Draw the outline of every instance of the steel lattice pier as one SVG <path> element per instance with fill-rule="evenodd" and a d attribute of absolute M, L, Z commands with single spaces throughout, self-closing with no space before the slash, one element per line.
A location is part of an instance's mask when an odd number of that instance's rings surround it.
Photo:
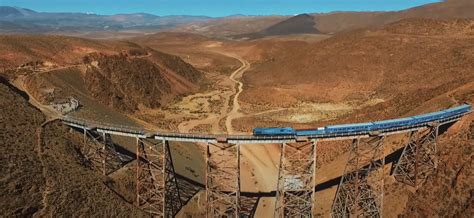
<path fill-rule="evenodd" d="M 275 217 L 313 217 L 314 196 L 315 178 L 316 156 L 316 141 L 308 141 L 310 142 L 294 143 L 285 143 L 281 145 L 281 151 L 277 190 L 276 200 Z"/>
<path fill-rule="evenodd" d="M 216 143 L 208 143 L 206 150 L 206 184 L 207 217 L 238 217 L 240 214 L 240 145 L 236 144 Z"/>
<path fill-rule="evenodd" d="M 403 152 L 398 161 L 393 172 L 393 175 L 397 181 L 407 184 L 416 188 L 418 188 L 421 184 L 437 167 L 436 148 L 439 126 L 436 125 L 423 131 L 414 131 L 410 133 L 409 141 L 404 148 Z"/>
<path fill-rule="evenodd" d="M 105 133 L 99 133 L 91 130 L 83 129 L 83 144 L 80 148 L 87 165 L 91 168 L 102 172 L 103 175 L 107 175 L 119 169 L 123 166 L 123 155 L 122 155 L 116 151 L 115 145 L 112 140 L 110 135 Z"/>
<path fill-rule="evenodd" d="M 366 217 L 381 217 L 382 213 L 384 177 L 384 168 L 385 160 L 383 144 L 384 138 L 382 135 L 381 137 L 373 137 L 366 139 L 362 139 L 358 138 L 353 140 L 349 153 L 349 159 L 344 173 L 339 184 L 333 204 L 332 209 L 332 216 L 335 217 L 361 216 Z"/>
<path fill-rule="evenodd" d="M 164 217 L 174 217 L 183 206 L 179 188 L 170 153 L 169 144 L 167 141 L 155 141 L 137 138 L 137 170 L 136 189 L 137 197 L 136 202 L 137 206 L 155 216 Z"/>

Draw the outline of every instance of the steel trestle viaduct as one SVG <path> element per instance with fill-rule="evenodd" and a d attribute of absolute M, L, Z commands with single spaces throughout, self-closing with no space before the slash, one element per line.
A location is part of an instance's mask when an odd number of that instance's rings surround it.
<path fill-rule="evenodd" d="M 260 198 L 265 197 L 276 197 L 275 217 L 313 217 L 316 211 L 314 205 L 317 186 L 315 178 L 316 170 L 317 146 L 327 141 L 350 141 L 349 158 L 344 172 L 341 176 L 330 214 L 334 217 L 363 216 L 382 217 L 385 170 L 384 140 L 387 136 L 397 134 L 409 134 L 409 139 L 389 173 L 398 181 L 417 188 L 437 166 L 436 147 L 438 136 L 467 113 L 464 113 L 434 121 L 373 132 L 312 135 L 306 137 L 286 136 L 222 135 L 209 135 L 174 133 L 156 133 L 137 128 L 125 127 L 79 119 L 66 116 L 61 119 L 63 123 L 84 133 L 84 144 L 83 153 L 92 166 L 106 175 L 121 167 L 126 157 L 117 151 L 116 146 L 110 137 L 113 135 L 134 138 L 136 142 L 136 205 L 155 216 L 164 217 L 174 217 L 188 201 L 200 191 L 205 190 L 206 217 L 253 217 Z M 269 144 L 280 144 L 281 150 L 277 187 L 276 191 L 265 193 L 241 192 L 240 181 L 240 146 L 258 143 Z M 206 167 L 204 184 L 175 173 L 169 143 L 174 141 L 200 143 L 205 145 L 205 157 Z"/>

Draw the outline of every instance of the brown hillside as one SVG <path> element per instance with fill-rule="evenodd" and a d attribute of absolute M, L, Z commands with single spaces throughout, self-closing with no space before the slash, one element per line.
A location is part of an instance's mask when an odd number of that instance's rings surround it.
<path fill-rule="evenodd" d="M 473 80 L 474 52 L 473 20 L 438 21 L 423 19 L 415 19 L 398 22 L 379 29 L 354 32 L 338 36 L 316 43 L 288 43 L 270 47 L 265 43 L 260 44 L 256 50 L 250 53 L 262 53 L 263 61 L 253 65 L 253 69 L 244 75 L 244 80 L 246 85 L 243 100 L 258 104 L 275 103 L 266 101 L 269 97 L 260 97 L 262 92 L 266 96 L 271 96 L 283 93 L 296 98 L 322 102 L 335 102 L 359 100 L 365 100 L 372 98 L 390 99 L 400 93 L 423 93 L 450 83 L 465 83 Z M 415 34 L 411 29 L 420 29 L 423 34 Z"/>
<path fill-rule="evenodd" d="M 109 55 L 93 54 L 86 57 L 85 62 L 87 69 L 84 78 L 87 88 L 93 97 L 103 103 L 123 111 L 131 112 L 137 110 L 140 105 L 150 108 L 156 108 L 171 101 L 177 97 L 196 91 L 200 88 L 198 84 L 201 78 L 201 73 L 177 57 L 154 51 L 150 51 L 150 57 L 144 58 L 135 58 L 124 54 L 116 55 Z"/>
<path fill-rule="evenodd" d="M 313 14 L 317 28 L 321 31 L 327 33 L 332 33 L 341 32 L 370 27 L 379 26 L 409 18 L 432 18 L 441 19 L 464 18 L 474 18 L 474 1 L 466 0 L 450 0 L 450 1 L 428 4 L 396 12 L 337 12 L 325 14 Z"/>
<path fill-rule="evenodd" d="M 188 63 L 192 64 L 192 66 L 204 72 L 211 73 L 229 73 L 240 66 L 239 62 L 233 58 L 221 54 L 215 51 L 229 41 L 223 40 L 219 40 L 192 33 L 174 32 L 161 32 L 159 33 L 140 37 L 136 37 L 130 40 L 142 46 L 148 47 L 171 54 L 179 56 Z"/>
<path fill-rule="evenodd" d="M 208 41 L 212 39 L 202 35 L 190 33 L 182 32 L 159 32 L 161 33 L 152 34 L 133 38 L 131 41 L 135 42 L 152 47 L 155 45 L 180 45 L 189 43 L 190 44 L 198 45 Z"/>
<path fill-rule="evenodd" d="M 288 18 L 289 17 L 283 16 L 240 16 L 238 17 L 227 17 L 219 19 L 199 23 L 195 23 L 176 28 L 174 31 L 184 32 L 188 32 L 200 34 L 217 37 L 237 35 L 239 34 L 252 33 L 260 31 L 280 22 Z"/>
<path fill-rule="evenodd" d="M 59 65 L 72 64 L 76 64 L 81 62 L 83 56 L 89 53 L 99 51 L 103 53 L 113 53 L 125 49 L 137 48 L 138 46 L 128 43 L 116 42 L 112 41 L 110 42 L 98 41 L 74 37 L 58 36 L 34 36 L 16 35 L 4 36 L 0 35 L 0 50 L 2 51 L 0 54 L 0 70 L 15 67 L 33 61 L 47 61 Z"/>
<path fill-rule="evenodd" d="M 41 127 L 44 118 L 42 114 L 33 108 L 17 93 L 3 83 L 0 83 L 0 126 L 2 130 L 0 134 L 0 158 L 2 162 L 0 169 L 3 174 L 0 184 L 0 209 L 2 216 L 12 217 L 51 216 L 58 214 L 69 216 L 146 216 L 131 204 L 124 201 L 104 184 L 107 179 L 82 165 L 81 153 L 78 152 L 78 147 L 82 145 L 82 135 L 70 131 L 64 126 L 54 123 L 47 124 Z"/>
<path fill-rule="evenodd" d="M 302 14 L 295 16 L 280 22 L 258 32 L 248 34 L 238 35 L 235 37 L 241 38 L 245 37 L 250 38 L 259 38 L 269 36 L 283 35 L 296 34 L 312 34 L 321 33 L 315 27 L 315 23 L 313 17 L 307 14 Z"/>
<path fill-rule="evenodd" d="M 74 66 L 83 71 L 81 76 L 90 95 L 106 105 L 111 106 L 122 111 L 133 112 L 141 106 L 154 108 L 187 94 L 193 93 L 199 89 L 202 76 L 199 71 L 178 57 L 143 47 L 131 42 L 110 40 L 106 41 L 93 40 L 62 36 L 0 36 L 0 48 L 5 50 L 0 55 L 0 73 L 11 79 L 23 74 L 36 74 L 26 80 L 28 86 L 32 88 L 31 93 L 40 100 L 44 100 L 44 90 L 54 90 L 58 93 L 68 93 L 67 91 L 53 86 L 43 79 L 41 72 L 53 70 L 58 71 Z M 41 86 L 41 90 L 36 89 Z"/>
<path fill-rule="evenodd" d="M 438 144 L 440 153 L 438 168 L 434 174 L 428 178 L 427 182 L 418 190 L 414 193 L 410 193 L 408 200 L 409 202 L 404 213 L 408 217 L 432 217 L 436 216 L 445 217 L 467 217 L 474 213 L 474 201 L 472 194 L 474 190 L 473 178 L 474 132 L 474 124 L 472 115 L 462 123 L 462 128 L 448 132 L 447 137 L 442 137 Z"/>
<path fill-rule="evenodd" d="M 441 2 L 428 4 L 400 11 L 378 12 L 342 12 L 320 13 L 310 14 L 314 20 L 314 28 L 321 32 L 330 34 L 350 31 L 362 28 L 376 27 L 409 18 L 431 18 L 442 19 L 465 18 L 474 18 L 474 1 L 470 0 L 449 0 Z M 269 17 L 263 16 L 258 17 L 231 17 L 194 24 L 187 25 L 183 27 L 178 27 L 175 31 L 180 31 L 189 32 L 212 36 L 219 36 L 248 35 L 252 36 L 257 35 L 261 36 L 267 29 L 271 29 L 273 25 L 279 26 L 279 23 L 285 23 L 292 20 L 295 17 L 275 16 Z M 285 28 L 288 29 L 295 28 L 295 26 Z M 287 34 L 289 33 L 285 31 L 278 31 Z M 289 35 L 296 32 L 290 31 Z"/>

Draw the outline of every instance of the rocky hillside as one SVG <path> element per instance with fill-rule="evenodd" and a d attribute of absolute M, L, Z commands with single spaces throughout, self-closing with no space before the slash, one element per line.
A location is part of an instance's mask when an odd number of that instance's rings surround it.
<path fill-rule="evenodd" d="M 0 126 L 2 130 L 0 134 L 0 158 L 2 162 L 0 169 L 4 175 L 0 181 L 0 209 L 2 216 L 13 217 L 52 216 L 58 214 L 69 216 L 146 216 L 131 204 L 124 201 L 115 193 L 108 188 L 105 183 L 109 180 L 83 165 L 82 158 L 79 148 L 82 144 L 82 135 L 73 131 L 62 125 L 55 123 L 42 124 L 45 120 L 43 115 L 37 110 L 31 107 L 19 91 L 9 86 L 5 79 L 0 84 Z"/>
<path fill-rule="evenodd" d="M 85 71 L 81 74 L 89 94 L 101 102 L 121 111 L 132 112 L 142 106 L 148 108 L 157 108 L 184 95 L 198 91 L 203 78 L 202 73 L 178 57 L 140 46 L 131 42 L 110 40 L 106 41 L 92 40 L 73 37 L 59 36 L 0 36 L 0 48 L 7 52 L 0 53 L 0 73 L 11 80 L 20 75 L 36 74 L 27 80 L 32 94 L 40 93 L 39 85 L 47 83 L 41 76 L 41 72 L 64 70 L 63 77 L 67 78 L 69 69 Z M 58 87 L 45 87 L 40 88 L 44 90 L 49 89 L 61 92 Z M 44 99 L 40 95 L 36 95 L 37 99 Z"/>
<path fill-rule="evenodd" d="M 196 91 L 200 88 L 198 84 L 201 79 L 201 73 L 190 65 L 184 62 L 178 57 L 155 51 L 147 50 L 143 55 L 123 54 L 114 55 L 92 54 L 84 58 L 84 63 L 87 67 L 84 78 L 85 83 L 91 95 L 101 102 L 114 108 L 127 112 L 132 112 L 136 110 L 141 106 L 148 108 L 157 108 L 176 99 L 176 98 Z"/>
<path fill-rule="evenodd" d="M 471 115 L 469 119 L 465 119 L 460 128 L 457 128 L 447 133 L 448 137 L 444 137 L 438 142 L 440 153 L 438 168 L 435 173 L 428 178 L 426 183 L 418 190 L 414 193 L 410 194 L 405 213 L 406 217 L 432 217 L 436 216 L 445 217 L 467 217 L 474 212 L 474 200 L 472 195 L 474 190 L 473 177 L 474 165 L 473 161 L 474 149 L 474 124 L 473 120 L 474 116 Z"/>
<path fill-rule="evenodd" d="M 73 37 L 59 36 L 49 36 L 5 35 L 0 35 L 0 48 L 3 52 L 0 53 L 0 73 L 8 69 L 14 69 L 20 66 L 27 67 L 28 64 L 31 65 L 36 62 L 45 62 L 54 65 L 60 66 L 65 65 L 80 64 L 82 61 L 82 57 L 92 52 L 100 52 L 108 54 L 117 53 L 123 49 L 126 50 L 139 48 L 140 47 L 131 43 L 116 41 L 99 41 Z"/>

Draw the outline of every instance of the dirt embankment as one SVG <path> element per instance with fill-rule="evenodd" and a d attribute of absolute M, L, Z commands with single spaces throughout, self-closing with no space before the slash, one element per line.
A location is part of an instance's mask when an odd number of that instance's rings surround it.
<path fill-rule="evenodd" d="M 57 123 L 52 123 L 41 127 L 45 117 L 40 112 L 29 105 L 25 99 L 4 84 L 0 84 L 0 126 L 2 130 L 0 134 L 0 158 L 2 162 L 0 169 L 4 176 L 0 182 L 0 211 L 3 216 L 51 216 L 55 214 L 62 214 L 68 216 L 87 216 L 106 215 L 145 216 L 142 212 L 125 202 L 104 184 L 108 179 L 85 167 L 82 163 L 82 156 L 77 149 L 82 143 L 82 136 Z"/>
<path fill-rule="evenodd" d="M 42 175 L 42 171 L 39 158 L 36 152 L 36 129 L 44 120 L 43 115 L 37 110 L 29 106 L 25 99 L 24 99 L 10 88 L 3 84 L 0 84 L 0 128 L 2 131 L 0 133 L 0 159 L 2 162 L 0 169 L 3 174 L 3 178 L 0 182 L 0 193 L 2 201 L 0 203 L 0 209 L 3 215 L 20 216 L 26 216 L 31 215 L 38 211 L 42 206 L 41 202 L 42 198 L 42 189 L 45 184 L 45 179 Z"/>

